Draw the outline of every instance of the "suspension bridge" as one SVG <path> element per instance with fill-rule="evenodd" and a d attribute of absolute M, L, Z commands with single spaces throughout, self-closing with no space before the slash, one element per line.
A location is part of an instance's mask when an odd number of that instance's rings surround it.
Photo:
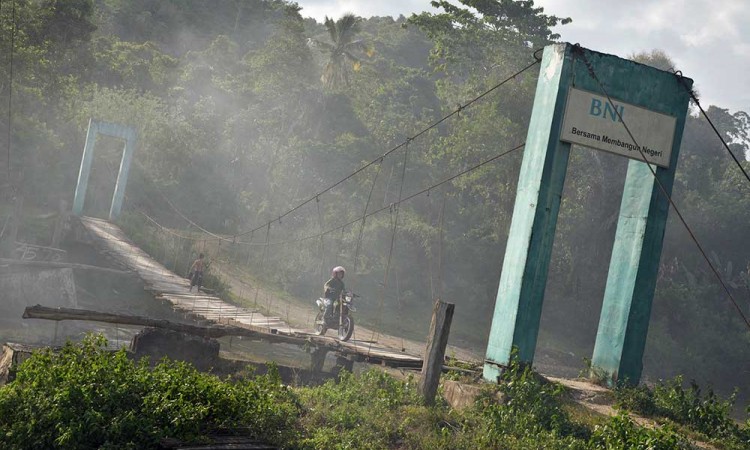
<path fill-rule="evenodd" d="M 278 317 L 268 316 L 256 309 L 251 309 L 231 304 L 213 295 L 189 291 L 189 281 L 169 270 L 129 240 L 125 234 L 117 225 L 105 220 L 83 216 L 75 219 L 84 234 L 83 238 L 109 259 L 124 269 L 135 272 L 144 282 L 144 288 L 152 293 L 155 299 L 168 302 L 174 309 L 198 321 L 241 328 L 244 332 L 236 334 L 261 340 L 306 346 L 312 346 L 346 356 L 356 361 L 367 362 L 395 367 L 413 368 L 422 366 L 422 357 L 418 354 L 421 344 L 413 342 L 409 344 L 409 351 L 357 338 L 344 342 L 332 337 L 318 336 L 310 329 L 295 328 Z M 359 332 L 360 336 L 370 334 L 364 330 Z"/>

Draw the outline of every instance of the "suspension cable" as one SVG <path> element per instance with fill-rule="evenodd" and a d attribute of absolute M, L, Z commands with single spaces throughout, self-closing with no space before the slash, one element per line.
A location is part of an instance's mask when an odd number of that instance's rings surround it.
<path fill-rule="evenodd" d="M 396 238 L 400 208 L 400 204 L 403 196 L 403 190 L 406 178 L 405 178 L 408 159 L 409 143 L 411 141 L 407 141 L 404 152 L 404 159 L 402 165 L 402 169 L 401 180 L 399 188 L 398 204 L 396 207 L 395 217 L 393 225 L 393 229 L 391 239 L 391 248 L 389 252 L 392 252 L 394 247 Z M 400 293 L 400 289 L 398 281 L 399 279 L 397 274 L 396 280 L 397 288 L 397 304 L 400 310 L 399 313 L 401 315 L 403 307 L 401 303 Z M 399 328 L 399 335 L 401 335 L 401 351 L 404 351 L 403 333 L 401 329 L 401 321 L 397 321 Z M 387 280 L 389 273 L 389 268 L 387 265 L 385 273 L 385 278 L 383 290 L 387 289 Z"/>
<path fill-rule="evenodd" d="M 231 238 L 225 238 L 209 231 L 193 221 L 179 210 L 160 188 L 156 182 L 156 181 L 150 178 L 145 168 L 141 164 L 136 161 L 136 166 L 142 171 L 144 178 L 150 182 L 173 211 L 190 224 L 194 226 L 204 233 L 220 241 L 235 242 L 235 240 Z"/>
<path fill-rule="evenodd" d="M 327 192 L 328 192 L 372 165 L 382 161 L 386 157 L 403 147 L 415 139 L 427 133 L 455 115 L 459 115 L 463 110 L 479 101 L 486 96 L 538 64 L 542 61 L 536 58 L 536 52 L 534 53 L 535 61 L 529 64 L 465 103 L 461 105 L 456 109 L 451 112 L 384 153 L 384 154 L 372 160 L 345 177 L 288 210 L 278 217 L 278 220 L 288 215 Z M 257 227 L 247 231 L 236 233 L 237 237 L 256 231 L 277 220 L 273 219 Z"/>
<path fill-rule="evenodd" d="M 439 182 L 410 195 L 397 202 L 391 203 L 381 208 L 368 213 L 365 217 L 368 218 L 386 210 L 391 210 L 399 205 L 425 193 L 482 167 L 524 147 L 525 142 L 516 146 L 479 163 L 449 177 L 444 179 Z M 358 222 L 363 219 L 361 217 L 327 230 L 321 233 L 282 241 L 270 242 L 269 245 L 280 245 L 305 241 L 305 240 L 318 238 L 322 235 L 326 235 Z"/>
<path fill-rule="evenodd" d="M 318 229 L 320 234 L 319 253 L 321 258 L 320 265 L 319 269 L 325 279 L 326 270 L 325 272 L 325 263 L 324 242 L 325 236 L 323 233 L 324 230 L 323 225 L 323 218 L 322 213 L 320 207 L 320 200 L 316 198 L 316 206 L 318 218 Z"/>
<path fill-rule="evenodd" d="M 395 226 L 391 238 L 391 243 L 384 272 L 384 279 L 381 285 L 379 303 L 378 322 L 377 326 L 373 328 L 371 336 L 368 343 L 368 352 L 367 356 L 369 357 L 372 348 L 372 344 L 376 342 L 375 336 L 377 332 L 378 340 L 380 336 L 380 330 L 382 326 L 383 307 L 384 303 L 385 291 L 387 284 L 387 280 L 392 258 L 393 250 L 393 244 L 395 232 Z M 393 218 L 394 208 L 390 206 L 391 218 Z"/>
<path fill-rule="evenodd" d="M 353 266 L 353 273 L 356 273 L 358 258 L 364 231 L 366 220 L 367 213 L 377 179 L 382 169 L 382 159 L 381 162 L 378 166 L 378 169 L 372 181 L 368 197 L 365 206 L 356 246 L 355 251 Z"/>
<path fill-rule="evenodd" d="M 430 288 L 430 297 L 434 302 L 435 296 L 435 284 L 434 280 L 435 276 L 434 259 L 434 245 L 430 239 L 429 245 L 429 249 L 427 248 L 427 244 L 424 245 L 426 254 L 429 254 L 428 261 L 429 280 Z M 429 221 L 431 226 L 433 223 L 435 214 L 434 209 L 434 203 L 433 198 L 431 195 L 431 191 L 428 191 L 426 195 L 428 199 L 427 201 L 429 210 Z"/>

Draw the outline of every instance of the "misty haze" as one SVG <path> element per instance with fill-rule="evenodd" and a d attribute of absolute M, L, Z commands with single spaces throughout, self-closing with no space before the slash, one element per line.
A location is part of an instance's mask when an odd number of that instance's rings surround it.
<path fill-rule="evenodd" d="M 750 115 L 690 99 L 675 167 L 658 166 L 660 177 L 674 176 L 669 202 L 654 184 L 666 221 L 658 264 L 654 263 L 650 316 L 630 315 L 622 332 L 647 323 L 639 384 L 592 364 L 610 267 L 619 226 L 633 218 L 621 216 L 630 165 L 645 163 L 595 149 L 570 144 L 565 174 L 546 174 L 539 191 L 556 177 L 565 183 L 547 207 L 518 208 L 527 140 L 541 68 L 545 68 L 541 49 L 564 40 L 557 32 L 570 22 L 523 1 L 441 1 L 412 16 L 362 18 L 351 14 L 315 21 L 296 3 L 284 0 L 4 0 L 0 7 L 0 341 L 5 344 L 0 367 L 0 443 L 2 448 L 176 448 L 180 445 L 269 445 L 262 448 L 697 448 L 750 449 L 750 152 Z M 486 381 L 492 321 L 515 319 L 497 313 L 502 272 L 519 269 L 518 287 L 543 295 L 537 340 L 502 362 L 497 382 Z M 514 259 L 511 224 L 520 215 L 541 211 L 527 240 L 548 247 L 550 261 Z M 435 367 L 441 387 L 425 395 L 435 310 L 450 303 L 448 345 Z M 677 75 L 670 54 L 655 49 L 621 58 Z M 549 240 L 532 236 L 552 220 Z M 700 78 L 682 96 L 700 95 Z M 582 59 L 573 73 L 589 75 Z"/>

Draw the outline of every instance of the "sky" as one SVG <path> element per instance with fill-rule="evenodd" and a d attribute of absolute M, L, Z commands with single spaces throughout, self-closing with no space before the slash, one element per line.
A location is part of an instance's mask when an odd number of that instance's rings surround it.
<path fill-rule="evenodd" d="M 750 85 L 747 81 L 750 68 L 750 0 L 640 0 L 618 1 L 586 0 L 536 0 L 534 5 L 543 7 L 546 14 L 573 18 L 573 23 L 553 29 L 564 41 L 580 44 L 589 49 L 622 57 L 656 49 L 664 51 L 675 63 L 676 67 L 686 76 L 693 79 L 702 106 L 714 105 L 735 111 L 750 111 Z M 337 18 L 349 11 L 363 17 L 380 16 L 406 16 L 423 11 L 436 12 L 428 0 L 297 0 L 303 17 L 312 17 L 322 22 L 325 16 Z"/>

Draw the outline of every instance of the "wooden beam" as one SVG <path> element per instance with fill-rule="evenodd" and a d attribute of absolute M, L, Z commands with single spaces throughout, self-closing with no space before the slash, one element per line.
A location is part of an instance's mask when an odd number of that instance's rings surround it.
<path fill-rule="evenodd" d="M 80 320 L 159 328 L 210 338 L 217 338 L 227 336 L 240 336 L 279 342 L 295 343 L 301 345 L 305 343 L 305 339 L 297 337 L 274 334 L 269 334 L 259 331 L 243 327 L 219 325 L 211 326 L 200 326 L 169 321 L 164 319 L 153 319 L 145 317 L 113 313 L 106 313 L 82 309 L 45 307 L 40 305 L 26 307 L 22 318 L 42 319 L 59 321 L 64 320 Z"/>

